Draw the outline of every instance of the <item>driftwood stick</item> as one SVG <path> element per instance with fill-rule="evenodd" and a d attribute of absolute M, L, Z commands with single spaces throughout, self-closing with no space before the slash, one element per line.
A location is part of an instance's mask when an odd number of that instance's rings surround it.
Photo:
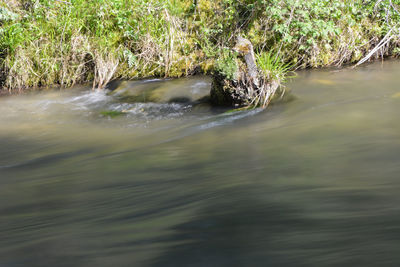
<path fill-rule="evenodd" d="M 377 51 L 383 47 L 394 38 L 394 35 L 391 35 L 393 28 L 389 30 L 389 31 L 379 43 L 375 48 L 370 51 L 367 55 L 356 64 L 353 68 L 358 66 L 369 60 Z"/>

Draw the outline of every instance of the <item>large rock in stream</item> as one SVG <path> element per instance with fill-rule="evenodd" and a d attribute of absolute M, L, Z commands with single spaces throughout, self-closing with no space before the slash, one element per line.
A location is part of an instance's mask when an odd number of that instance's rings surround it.
<path fill-rule="evenodd" d="M 109 94 L 115 96 L 125 102 L 137 102 L 172 103 L 196 103 L 205 101 L 209 98 L 211 83 L 211 78 L 206 76 L 193 76 L 191 77 L 176 79 L 159 79 L 135 81 L 122 81 L 114 82 L 114 84 L 110 84 L 109 88 L 112 90 Z"/>

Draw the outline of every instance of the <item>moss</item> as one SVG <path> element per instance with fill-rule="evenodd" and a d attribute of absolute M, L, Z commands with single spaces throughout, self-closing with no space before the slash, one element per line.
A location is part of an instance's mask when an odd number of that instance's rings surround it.
<path fill-rule="evenodd" d="M 121 111 L 109 110 L 105 110 L 107 111 L 102 111 L 99 113 L 103 116 L 113 118 L 126 114 L 125 113 Z"/>
<path fill-rule="evenodd" d="M 232 97 L 232 93 L 229 89 L 226 83 L 226 77 L 222 75 L 218 74 L 214 74 L 213 77 L 210 93 L 210 98 L 211 102 L 213 105 L 222 106 L 233 106 L 234 104 Z"/>

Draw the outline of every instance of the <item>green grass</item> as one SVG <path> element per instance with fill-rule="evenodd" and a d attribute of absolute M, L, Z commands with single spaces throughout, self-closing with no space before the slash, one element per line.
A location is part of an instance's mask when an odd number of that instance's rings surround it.
<path fill-rule="evenodd" d="M 356 62 L 370 51 L 389 30 L 399 24 L 400 0 L 384 1 L 370 0 L 311 0 L 307 1 L 291 0 L 124 0 L 73 0 L 65 1 L 43 0 L 7 0 L 0 3 L 0 89 L 12 91 L 27 88 L 55 86 L 69 87 L 75 84 L 92 81 L 95 87 L 104 87 L 110 80 L 119 78 L 134 79 L 152 76 L 161 77 L 180 77 L 199 72 L 208 73 L 216 71 L 232 78 L 237 67 L 234 62 L 235 55 L 228 49 L 234 45 L 235 35 L 240 34 L 249 39 L 259 53 L 258 63 L 267 75 L 283 80 L 290 66 L 286 63 L 291 62 L 297 67 L 317 67 Z M 381 52 L 386 55 L 397 55 L 399 51 L 399 38 L 395 37 Z"/>
<path fill-rule="evenodd" d="M 287 77 L 287 75 L 293 68 L 293 64 L 289 63 L 285 63 L 281 56 L 277 53 L 273 51 L 265 51 L 256 55 L 257 63 L 259 68 L 263 73 L 267 80 L 276 80 L 282 82 L 284 82 Z"/>

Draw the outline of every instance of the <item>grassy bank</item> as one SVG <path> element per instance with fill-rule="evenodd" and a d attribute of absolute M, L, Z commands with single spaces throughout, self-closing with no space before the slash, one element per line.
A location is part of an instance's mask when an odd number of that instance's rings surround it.
<path fill-rule="evenodd" d="M 197 72 L 208 73 L 217 70 L 228 75 L 234 70 L 233 60 L 235 56 L 228 48 L 233 46 L 236 35 L 241 34 L 253 43 L 264 72 L 268 75 L 283 75 L 289 63 L 293 68 L 317 67 L 356 62 L 364 57 L 384 39 L 384 43 L 373 56 L 394 56 L 400 53 L 397 25 L 400 21 L 398 9 L 399 0 L 353 0 L 310 0 L 306 1 L 294 0 L 106 0 L 6 0 L 0 3 L 0 89 L 11 92 L 31 88 L 53 86 L 69 87 L 77 83 L 92 82 L 98 87 L 104 87 L 109 80 L 117 78 L 174 77 L 189 75 Z"/>

